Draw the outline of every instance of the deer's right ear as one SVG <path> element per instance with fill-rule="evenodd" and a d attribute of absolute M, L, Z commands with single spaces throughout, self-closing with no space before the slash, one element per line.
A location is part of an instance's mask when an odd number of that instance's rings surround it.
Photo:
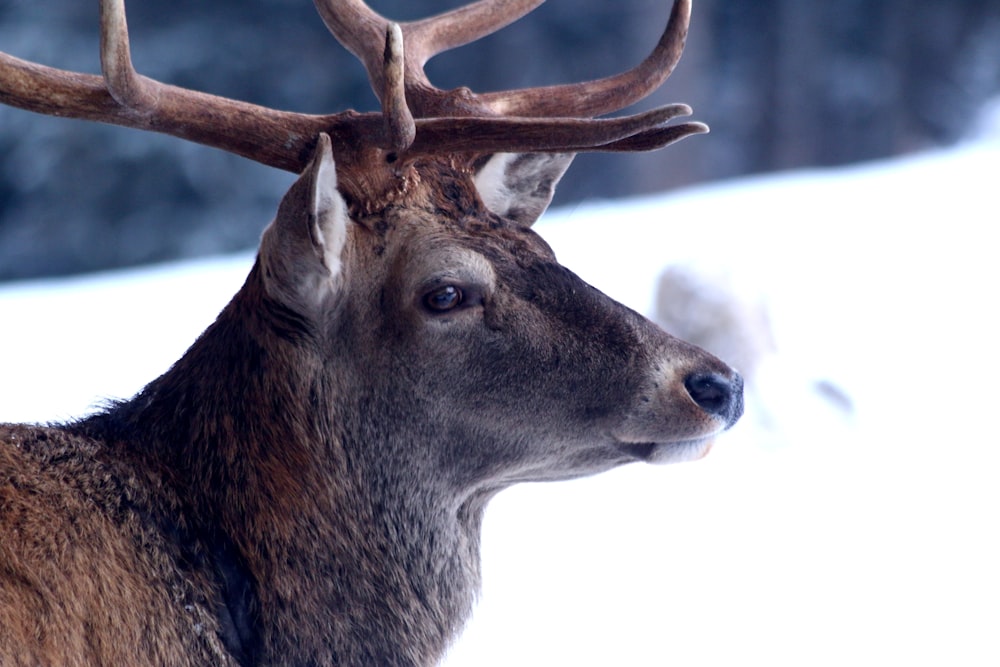
<path fill-rule="evenodd" d="M 274 220 L 265 231 L 261 243 L 259 259 L 267 292 L 272 297 L 300 312 L 312 310 L 336 293 L 343 281 L 343 254 L 350 222 L 345 201 L 337 189 L 336 171 L 329 135 L 320 134 L 312 160 L 283 198 Z"/>

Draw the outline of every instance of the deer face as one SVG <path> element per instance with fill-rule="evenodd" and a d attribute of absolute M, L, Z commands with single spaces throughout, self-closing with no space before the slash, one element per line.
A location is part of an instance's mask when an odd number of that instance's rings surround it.
<path fill-rule="evenodd" d="M 598 291 L 558 263 L 551 249 L 529 226 L 544 209 L 570 156 L 513 159 L 500 155 L 502 170 L 488 163 L 466 188 L 434 188 L 450 197 L 413 195 L 406 203 L 352 219 L 336 187 L 335 167 L 324 138 L 313 161 L 285 199 L 261 246 L 267 291 L 313 324 L 323 340 L 324 365 L 348 375 L 343 384 L 352 388 L 353 413 L 377 414 L 379 422 L 365 427 L 381 435 L 372 439 L 418 449 L 420 459 L 449 474 L 449 482 L 464 487 L 579 476 L 637 460 L 664 462 L 697 458 L 705 453 L 715 435 L 732 425 L 743 411 L 740 376 L 712 356 L 665 333 L 649 321 Z M 429 451 L 417 443 L 434 443 Z"/>

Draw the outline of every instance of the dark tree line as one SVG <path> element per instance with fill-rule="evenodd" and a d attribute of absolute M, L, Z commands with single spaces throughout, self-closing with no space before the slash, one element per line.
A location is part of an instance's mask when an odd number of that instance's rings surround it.
<path fill-rule="evenodd" d="M 799 166 L 836 165 L 885 156 L 957 140 L 981 104 L 1000 91 L 1000 1 L 960 0 L 945 3 L 922 0 L 697 0 L 688 50 L 673 78 L 646 105 L 686 101 L 714 132 L 649 155 L 582 155 L 560 189 L 558 202 L 658 191 L 710 179 Z M 291 176 L 182 141 L 0 108 L 0 279 L 69 273 L 252 247 Z M 132 0 L 128 5 L 134 56 L 139 71 L 160 80 L 271 106 L 309 113 L 375 107 L 361 67 L 328 35 L 309 0 Z M 440 87 L 465 85 L 484 90 L 573 81 L 611 74 L 636 64 L 653 46 L 666 20 L 669 0 L 550 0 L 526 19 L 477 44 L 439 57 L 427 69 Z M 72 0 L 0 0 L 0 50 L 58 67 L 98 72 L 96 2 Z M 414 18 L 462 4 L 459 0 L 372 0 L 376 10 L 399 19 Z"/>
<path fill-rule="evenodd" d="M 1000 3 L 995 0 L 964 0 L 948 3 L 919 0 L 839 0 L 835 2 L 804 3 L 787 0 L 714 1 L 709 10 L 710 73 L 707 78 L 721 87 L 715 91 L 727 138 L 716 145 L 729 159 L 717 161 L 706 177 L 812 165 L 836 165 L 897 154 L 958 139 L 980 106 L 1000 89 Z"/>

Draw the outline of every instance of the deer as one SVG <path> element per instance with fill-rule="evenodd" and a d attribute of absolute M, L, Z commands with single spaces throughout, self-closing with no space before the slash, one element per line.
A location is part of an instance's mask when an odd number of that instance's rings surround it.
<path fill-rule="evenodd" d="M 436 665 L 470 616 L 480 584 L 480 531 L 486 505 L 500 491 L 520 482 L 560 480 L 590 475 L 633 462 L 665 463 L 699 458 L 743 413 L 742 377 L 721 360 L 670 335 L 564 268 L 533 228 L 575 154 L 588 151 L 648 151 L 708 130 L 701 122 L 671 123 L 692 110 L 678 103 L 630 115 L 606 117 L 646 97 L 666 80 L 684 49 L 691 1 L 675 0 L 664 32 L 648 58 L 628 72 L 592 81 L 487 93 L 433 87 L 423 69 L 430 57 L 486 36 L 534 9 L 542 0 L 484 0 L 410 23 L 391 22 L 359 0 L 315 0 L 316 9 L 334 37 L 361 61 L 381 105 L 379 111 L 311 115 L 275 110 L 153 81 L 132 66 L 124 0 L 100 0 L 101 76 L 60 70 L 0 53 L 0 102 L 27 110 L 167 133 L 299 174 L 264 231 L 246 283 L 175 365 L 132 397 L 65 424 L 0 426 L 0 663 L 7 665 Z"/>

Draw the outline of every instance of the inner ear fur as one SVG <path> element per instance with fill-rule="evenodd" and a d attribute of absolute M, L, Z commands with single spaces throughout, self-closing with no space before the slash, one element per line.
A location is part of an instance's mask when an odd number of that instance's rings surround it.
<path fill-rule="evenodd" d="M 272 297 L 299 311 L 318 305 L 339 288 L 342 281 L 343 266 L 342 255 L 346 241 L 349 220 L 346 203 L 337 188 L 336 169 L 328 135 L 320 134 L 312 160 L 282 199 L 275 218 L 265 231 L 261 242 L 260 257 L 266 289 Z"/>
<path fill-rule="evenodd" d="M 556 186 L 574 158 L 575 153 L 495 153 L 476 170 L 474 182 L 480 197 L 490 211 L 524 226 L 530 226 L 543 214 L 551 202 Z"/>

